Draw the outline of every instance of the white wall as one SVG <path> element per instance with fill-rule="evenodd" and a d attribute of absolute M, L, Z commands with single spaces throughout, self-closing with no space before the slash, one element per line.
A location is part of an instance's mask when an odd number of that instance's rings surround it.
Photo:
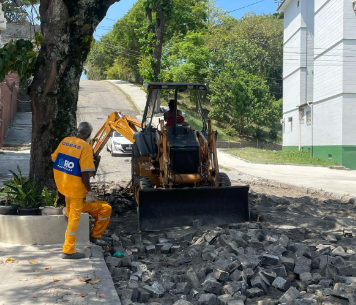
<path fill-rule="evenodd" d="M 296 106 L 300 104 L 301 94 L 300 86 L 297 84 L 300 84 L 301 78 L 301 71 L 299 70 L 283 80 L 283 112 L 286 112 L 292 110 L 296 108 Z"/>
<path fill-rule="evenodd" d="M 342 95 L 324 102 L 314 104 L 314 123 L 313 127 L 314 139 L 314 145 L 342 145 L 342 129 L 343 109 L 342 111 L 343 100 Z"/>
<path fill-rule="evenodd" d="M 298 0 L 292 0 L 285 10 L 284 23 L 284 43 L 288 40 L 299 30 L 303 23 L 302 22 L 301 9 L 300 5 L 298 8 L 297 4 Z"/>
<path fill-rule="evenodd" d="M 340 41 L 343 37 L 343 25 L 344 19 L 342 5 L 341 0 L 331 0 L 327 1 L 322 1 L 326 3 L 319 11 L 316 6 L 315 19 L 315 56 L 319 56 L 321 54 L 326 51 Z"/>
<path fill-rule="evenodd" d="M 346 94 L 348 95 L 344 95 L 343 99 L 342 118 L 342 145 L 356 145 L 356 94 Z"/>
<path fill-rule="evenodd" d="M 283 134 L 283 146 L 299 146 L 299 127 L 298 123 L 299 115 L 298 109 L 293 110 L 293 111 L 286 113 L 283 114 L 284 124 L 283 129 L 284 127 Z M 288 117 L 292 117 L 292 122 L 288 122 Z"/>

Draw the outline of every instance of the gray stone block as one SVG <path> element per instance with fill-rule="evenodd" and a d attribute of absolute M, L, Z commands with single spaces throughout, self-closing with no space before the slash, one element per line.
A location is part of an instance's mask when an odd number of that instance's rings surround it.
<path fill-rule="evenodd" d="M 241 284 L 235 282 L 231 282 L 222 287 L 222 293 L 224 294 L 235 295 L 233 294 L 241 289 Z"/>
<path fill-rule="evenodd" d="M 278 244 L 283 247 L 286 248 L 288 247 L 289 239 L 286 235 L 282 234 L 284 235 L 281 235 L 278 241 Z"/>
<path fill-rule="evenodd" d="M 156 254 L 156 249 L 155 245 L 148 245 L 150 246 L 146 246 L 146 250 L 147 254 Z"/>
<path fill-rule="evenodd" d="M 116 257 L 108 256 L 106 259 L 106 263 L 110 265 L 111 266 L 116 267 L 120 267 L 121 263 L 121 259 Z"/>
<path fill-rule="evenodd" d="M 299 277 L 301 281 L 307 283 L 305 284 L 309 284 L 311 282 L 312 278 L 312 274 L 309 272 L 305 272 L 300 274 L 299 273 Z"/>
<path fill-rule="evenodd" d="M 250 281 L 253 275 L 254 275 L 254 271 L 250 268 L 245 269 L 242 273 L 242 277 L 243 279 L 246 283 L 250 283 Z"/>
<path fill-rule="evenodd" d="M 219 282 L 211 280 L 206 280 L 203 285 L 203 289 L 205 292 L 212 293 L 216 295 L 220 295 L 221 289 L 222 289 L 222 285 Z"/>
<path fill-rule="evenodd" d="M 267 286 L 260 276 L 258 275 L 254 276 L 253 276 L 251 280 L 251 286 L 254 288 L 258 288 L 262 289 L 266 294 L 267 292 Z"/>
<path fill-rule="evenodd" d="M 244 305 L 245 303 L 243 300 L 239 299 L 240 300 L 235 300 L 229 301 L 227 305 Z"/>
<path fill-rule="evenodd" d="M 282 257 L 280 258 L 280 262 L 284 267 L 285 265 L 286 270 L 289 271 L 293 271 L 295 266 L 295 262 L 293 258 Z"/>
<path fill-rule="evenodd" d="M 228 280 L 229 278 L 229 273 L 225 271 L 218 269 L 214 269 L 212 276 L 216 279 L 223 282 Z"/>
<path fill-rule="evenodd" d="M 246 295 L 248 298 L 252 298 L 259 297 L 264 295 L 264 291 L 258 288 L 250 288 L 252 289 L 247 289 L 246 291 Z"/>
<path fill-rule="evenodd" d="M 234 299 L 231 295 L 227 294 L 219 296 L 217 298 L 217 305 L 228 305 L 229 300 L 230 301 L 233 301 Z"/>
<path fill-rule="evenodd" d="M 290 282 L 285 279 L 281 277 L 278 277 L 273 281 L 272 286 L 282 291 L 286 291 L 288 290 L 290 286 Z"/>
<path fill-rule="evenodd" d="M 197 290 L 200 289 L 201 285 L 200 281 L 196 273 L 194 272 L 187 272 L 187 276 L 190 281 L 191 284 L 193 288 Z"/>
<path fill-rule="evenodd" d="M 241 262 L 237 260 L 235 260 L 230 263 L 229 264 L 224 270 L 225 271 L 229 273 L 230 274 L 232 273 L 237 269 L 241 268 Z"/>
<path fill-rule="evenodd" d="M 190 302 L 185 300 L 180 300 L 176 301 L 173 305 L 194 305 Z"/>
<path fill-rule="evenodd" d="M 296 299 L 295 301 L 295 305 L 317 305 L 318 303 L 316 299 L 309 299 L 311 298 L 307 299 L 301 298 L 300 299 Z"/>
<path fill-rule="evenodd" d="M 272 271 L 274 271 L 278 276 L 282 277 L 286 277 L 288 275 L 286 270 L 284 266 L 274 266 L 273 268 L 272 266 Z"/>
<path fill-rule="evenodd" d="M 340 246 L 336 248 L 332 251 L 332 254 L 335 256 L 339 255 L 342 256 L 346 254 L 346 253 L 343 247 Z"/>
<path fill-rule="evenodd" d="M 241 281 L 242 279 L 242 271 L 238 270 L 236 270 L 230 275 L 230 279 L 233 281 Z"/>
<path fill-rule="evenodd" d="M 138 291 L 138 302 L 143 303 L 147 303 L 149 299 L 150 295 L 148 292 L 141 288 L 139 288 Z"/>
<path fill-rule="evenodd" d="M 275 279 L 278 276 L 276 272 L 271 270 L 265 270 L 263 269 L 258 272 L 263 275 L 267 278 L 270 283 L 272 283 Z"/>
<path fill-rule="evenodd" d="M 206 261 L 208 261 L 215 262 L 213 261 L 217 260 L 218 256 L 213 252 L 206 252 L 202 254 L 202 259 Z"/>
<path fill-rule="evenodd" d="M 180 251 L 181 250 L 181 246 L 179 245 L 175 245 L 170 248 L 172 249 L 170 249 L 172 254 L 173 254 Z"/>
<path fill-rule="evenodd" d="M 163 297 L 164 293 L 165 293 L 165 289 L 164 288 L 160 283 L 156 281 L 151 286 L 147 285 L 143 286 L 143 289 L 149 293 L 150 295 L 151 296 L 155 298 L 159 298 Z"/>
<path fill-rule="evenodd" d="M 169 254 L 170 252 L 170 250 L 173 245 L 171 243 L 167 243 L 165 244 L 164 244 L 162 248 L 160 250 L 161 253 L 164 254 Z"/>
<path fill-rule="evenodd" d="M 217 303 L 217 298 L 215 294 L 202 294 L 199 298 L 198 300 L 198 304 L 201 305 L 216 305 Z"/>
<path fill-rule="evenodd" d="M 260 263 L 264 266 L 278 265 L 279 261 L 279 257 L 274 255 L 266 254 L 265 253 L 262 257 L 262 262 Z"/>
<path fill-rule="evenodd" d="M 296 288 L 292 287 L 290 287 L 287 291 L 279 300 L 280 303 L 287 303 L 291 302 L 295 300 L 299 297 L 300 293 Z"/>
<path fill-rule="evenodd" d="M 188 282 L 182 282 L 180 283 L 176 283 L 176 294 L 180 294 L 187 295 L 189 294 L 192 288 L 192 285 Z"/>

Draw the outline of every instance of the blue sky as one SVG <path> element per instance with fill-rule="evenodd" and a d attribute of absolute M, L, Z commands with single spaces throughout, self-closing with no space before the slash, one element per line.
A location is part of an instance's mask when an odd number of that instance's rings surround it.
<path fill-rule="evenodd" d="M 230 11 L 237 10 L 230 13 L 233 17 L 238 18 L 242 17 L 245 13 L 250 12 L 256 12 L 256 14 L 269 13 L 275 13 L 278 5 L 275 2 L 275 0 L 216 0 L 216 5 L 221 7 L 223 10 Z M 121 0 L 121 1 L 111 6 L 109 10 L 105 19 L 99 24 L 94 36 L 96 40 L 102 35 L 108 32 L 112 27 L 115 22 L 122 17 L 131 9 L 133 5 L 137 0 Z"/>

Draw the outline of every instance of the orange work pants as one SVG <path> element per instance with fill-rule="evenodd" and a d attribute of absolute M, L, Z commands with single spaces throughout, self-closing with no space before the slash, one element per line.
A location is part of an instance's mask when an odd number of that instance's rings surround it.
<path fill-rule="evenodd" d="M 94 238 L 100 238 L 105 230 L 109 223 L 110 218 L 112 210 L 110 205 L 103 201 L 97 201 L 89 203 L 85 203 L 83 198 L 66 198 L 66 215 L 68 218 L 68 224 L 65 236 L 65 242 L 63 246 L 63 253 L 70 254 L 76 253 L 75 246 L 77 229 L 80 221 L 81 212 L 85 213 L 86 212 L 95 218 L 95 222 L 94 227 L 91 234 Z"/>

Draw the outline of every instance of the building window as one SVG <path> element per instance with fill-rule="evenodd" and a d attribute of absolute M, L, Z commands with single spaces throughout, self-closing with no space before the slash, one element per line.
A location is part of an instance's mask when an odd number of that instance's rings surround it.
<path fill-rule="evenodd" d="M 299 118 L 300 124 L 304 124 L 304 108 L 299 108 Z"/>
<path fill-rule="evenodd" d="M 312 124 L 311 111 L 306 111 L 306 121 L 307 125 L 311 125 Z"/>

